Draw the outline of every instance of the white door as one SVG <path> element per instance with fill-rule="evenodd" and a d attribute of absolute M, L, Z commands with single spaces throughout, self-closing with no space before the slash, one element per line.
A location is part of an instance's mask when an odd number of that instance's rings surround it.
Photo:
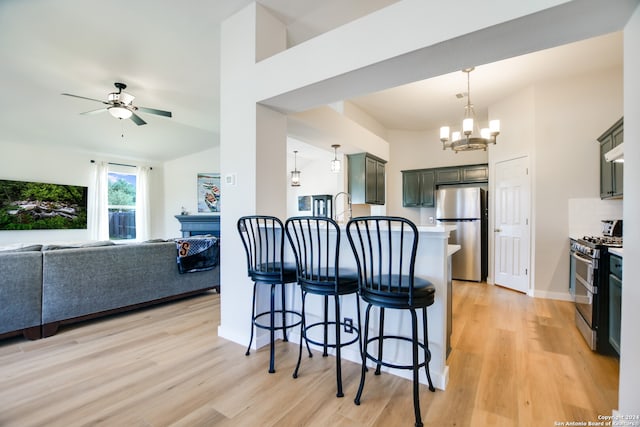
<path fill-rule="evenodd" d="M 530 182 L 528 174 L 528 157 L 524 157 L 497 163 L 495 167 L 494 228 L 495 246 L 494 263 L 495 283 L 525 293 L 529 290 L 529 257 L 530 227 L 529 223 L 530 207 Z"/>

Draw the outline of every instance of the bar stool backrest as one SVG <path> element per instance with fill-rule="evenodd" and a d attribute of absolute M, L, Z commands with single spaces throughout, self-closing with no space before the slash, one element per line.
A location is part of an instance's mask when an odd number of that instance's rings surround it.
<path fill-rule="evenodd" d="M 413 304 L 414 284 L 414 274 L 418 237 L 417 227 L 409 219 L 398 217 L 380 216 L 357 217 L 347 223 L 347 236 L 355 256 L 358 272 L 360 294 L 366 301 L 374 299 L 378 301 L 386 297 L 406 299 L 409 305 Z"/>
<path fill-rule="evenodd" d="M 283 258 L 284 250 L 284 231 L 282 222 L 276 217 L 260 215 L 255 215 L 251 216 L 244 216 L 238 219 L 237 227 L 245 249 L 247 261 L 248 274 L 255 281 L 271 281 L 282 282 L 284 279 L 284 262 Z"/>
<path fill-rule="evenodd" d="M 305 283 L 314 285 L 337 286 L 339 277 L 339 262 L 340 230 L 338 224 L 330 218 L 306 216 L 302 217 L 293 217 L 288 219 L 285 224 L 286 233 L 292 247 L 296 260 L 299 284 Z"/>

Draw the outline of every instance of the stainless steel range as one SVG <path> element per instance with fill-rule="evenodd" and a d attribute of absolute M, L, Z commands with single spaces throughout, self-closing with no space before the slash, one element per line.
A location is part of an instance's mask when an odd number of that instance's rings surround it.
<path fill-rule="evenodd" d="M 574 265 L 573 287 L 575 294 L 576 311 L 575 316 L 576 325 L 586 340 L 591 349 L 600 353 L 613 355 L 617 354 L 609 342 L 609 299 L 607 282 L 609 271 L 609 258 L 608 247 L 622 247 L 622 237 L 604 236 L 585 236 L 580 239 L 571 241 L 571 254 Z"/>

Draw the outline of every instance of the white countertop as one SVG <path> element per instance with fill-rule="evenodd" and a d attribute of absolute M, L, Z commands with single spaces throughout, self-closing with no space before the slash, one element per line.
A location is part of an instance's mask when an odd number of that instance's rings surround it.
<path fill-rule="evenodd" d="M 461 246 L 459 245 L 453 245 L 449 244 L 447 248 L 447 256 L 450 256 L 461 249 Z"/>
<path fill-rule="evenodd" d="M 608 249 L 609 253 L 622 257 L 623 257 L 623 248 L 610 248 Z"/>
<path fill-rule="evenodd" d="M 415 225 L 419 233 L 424 233 L 422 232 L 431 233 L 450 233 L 458 228 L 454 225 Z M 346 223 L 338 223 L 339 228 L 342 230 L 346 230 Z M 395 227 L 391 230 L 399 229 L 399 227 Z"/>

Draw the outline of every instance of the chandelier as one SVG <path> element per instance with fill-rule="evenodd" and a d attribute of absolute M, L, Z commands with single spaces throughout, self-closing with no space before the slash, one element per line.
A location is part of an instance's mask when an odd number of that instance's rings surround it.
<path fill-rule="evenodd" d="M 482 149 L 486 151 L 488 143 L 496 144 L 496 136 L 500 133 L 500 120 L 491 120 L 489 123 L 489 128 L 483 128 L 478 133 L 478 126 L 475 119 L 475 113 L 473 105 L 471 102 L 469 75 L 476 67 L 472 67 L 461 70 L 467 74 L 467 102 L 465 109 L 464 118 L 462 124 L 462 132 L 458 131 L 450 132 L 449 126 L 444 126 L 440 128 L 440 139 L 443 145 L 443 150 L 450 148 L 455 152 L 477 150 Z"/>

